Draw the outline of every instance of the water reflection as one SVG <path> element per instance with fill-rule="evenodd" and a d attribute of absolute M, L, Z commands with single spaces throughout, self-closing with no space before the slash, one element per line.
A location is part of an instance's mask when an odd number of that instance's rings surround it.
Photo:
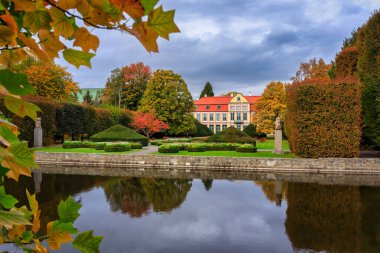
<path fill-rule="evenodd" d="M 170 179 L 124 177 L 110 177 L 38 174 L 31 178 L 20 177 L 21 187 L 11 179 L 5 182 L 6 190 L 21 200 L 20 206 L 26 204 L 25 187 L 31 192 L 39 192 L 37 196 L 42 210 L 40 227 L 45 228 L 48 221 L 57 219 L 56 209 L 59 202 L 71 195 L 84 204 L 76 226 L 83 230 L 94 229 L 96 234 L 104 235 L 105 239 L 100 252 L 246 252 L 324 252 L 333 253 L 380 252 L 380 188 L 361 186 L 343 186 L 302 183 L 291 183 L 276 181 L 258 181 L 253 184 L 249 181 Z M 76 252 L 71 248 L 63 247 L 62 252 Z"/>

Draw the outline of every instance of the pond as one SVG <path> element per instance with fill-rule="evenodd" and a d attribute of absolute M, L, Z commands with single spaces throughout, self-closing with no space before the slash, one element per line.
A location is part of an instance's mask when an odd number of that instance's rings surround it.
<path fill-rule="evenodd" d="M 337 252 L 341 253 L 358 252 L 380 252 L 380 188 L 371 186 L 326 185 L 313 183 L 280 182 L 272 181 L 177 179 L 89 176 L 49 174 L 42 174 L 42 183 L 36 186 L 32 178 L 22 178 L 23 189 L 12 181 L 6 181 L 7 192 L 11 193 L 26 202 L 24 191 L 25 187 L 34 192 L 36 188 L 42 211 L 41 218 L 44 228 L 48 221 L 57 219 L 56 209 L 59 202 L 71 195 L 82 204 L 81 215 L 74 225 L 82 231 L 92 229 L 95 235 L 103 235 L 104 239 L 101 245 L 101 252 L 155 253 L 226 252 Z M 65 245 L 60 252 L 77 252 L 71 246 Z M 0 251 L 7 250 L 8 246 L 0 246 Z"/>

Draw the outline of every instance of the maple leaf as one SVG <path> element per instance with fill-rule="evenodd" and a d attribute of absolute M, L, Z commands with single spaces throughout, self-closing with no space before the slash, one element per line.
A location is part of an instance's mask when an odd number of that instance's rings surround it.
<path fill-rule="evenodd" d="M 174 18 L 175 12 L 174 10 L 166 11 L 168 12 L 163 11 L 163 9 L 161 5 L 160 7 L 150 12 L 149 17 L 148 23 L 150 27 L 151 27 L 162 37 L 168 40 L 169 40 L 169 34 L 172 33 L 180 32 L 179 28 L 177 26 L 174 22 Z"/>
<path fill-rule="evenodd" d="M 74 31 L 74 26 L 73 28 L 74 20 L 75 19 L 71 19 L 67 18 L 65 14 L 60 10 L 55 8 L 51 8 L 49 11 L 53 21 L 51 23 L 54 29 L 54 33 L 58 35 L 60 35 L 67 39 L 68 39 L 73 35 Z"/>
<path fill-rule="evenodd" d="M 34 240 L 35 244 L 34 251 L 37 253 L 49 253 L 47 249 L 43 246 L 41 244 L 39 240 Z"/>
<path fill-rule="evenodd" d="M 82 27 L 82 28 L 77 29 L 74 34 L 75 41 L 74 41 L 73 45 L 81 47 L 84 52 L 89 52 L 90 48 L 91 49 L 96 52 L 96 51 L 99 46 L 99 40 L 97 36 L 91 34 L 86 28 Z"/>
<path fill-rule="evenodd" d="M 147 51 L 152 52 L 158 52 L 158 46 L 157 42 L 158 34 L 153 28 L 149 26 L 147 22 L 138 22 L 133 24 L 133 30 L 138 33 L 138 34 L 137 38 L 146 49 Z"/>
<path fill-rule="evenodd" d="M 53 222 L 49 222 L 47 225 L 47 233 L 48 237 L 47 242 L 50 248 L 54 250 L 59 250 L 62 243 L 67 243 L 72 241 L 72 233 L 77 233 L 77 231 L 73 228 L 71 223 L 62 223 L 55 221 Z"/>
<path fill-rule="evenodd" d="M 76 67 L 78 68 L 82 65 L 86 66 L 90 68 L 91 68 L 91 66 L 90 59 L 96 55 L 92 53 L 88 53 L 72 49 L 67 49 L 63 51 L 63 56 L 65 59 L 67 61 L 72 64 Z"/>
<path fill-rule="evenodd" d="M 52 21 L 51 16 L 50 16 L 48 11 L 42 10 L 38 10 L 31 12 L 27 12 L 24 16 L 24 24 L 27 28 L 28 26 L 32 32 L 35 33 L 42 29 L 49 30 L 50 28 L 50 24 Z"/>
<path fill-rule="evenodd" d="M 110 0 L 111 3 L 119 9 L 126 12 L 126 13 L 134 19 L 138 19 L 144 16 L 144 9 L 140 2 L 141 1 L 131 0 Z"/>
<path fill-rule="evenodd" d="M 19 33 L 19 37 L 22 42 L 32 51 L 32 53 L 36 55 L 40 60 L 45 62 L 49 62 L 49 59 L 46 53 L 40 49 L 40 48 L 34 39 L 26 37 L 24 33 Z"/>
<path fill-rule="evenodd" d="M 59 40 L 59 37 L 54 35 L 55 34 L 46 30 L 41 30 L 39 33 L 40 44 L 42 48 L 50 58 L 59 57 L 59 56 L 58 52 L 67 47 Z"/>

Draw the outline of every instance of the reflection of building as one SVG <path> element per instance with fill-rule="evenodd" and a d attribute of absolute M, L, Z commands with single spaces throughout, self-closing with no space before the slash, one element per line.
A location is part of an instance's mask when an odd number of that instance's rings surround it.
<path fill-rule="evenodd" d="M 251 123 L 254 116 L 255 110 L 254 104 L 261 96 L 245 96 L 240 93 L 225 96 L 205 97 L 201 98 L 198 100 L 194 101 L 195 107 L 194 117 L 203 124 L 208 126 L 211 130 L 217 133 L 229 127 L 234 127 L 238 129 L 243 130 L 247 125 Z"/>

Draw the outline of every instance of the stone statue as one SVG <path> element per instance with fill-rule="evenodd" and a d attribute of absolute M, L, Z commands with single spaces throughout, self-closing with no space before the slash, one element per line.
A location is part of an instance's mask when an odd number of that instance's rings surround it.
<path fill-rule="evenodd" d="M 282 130 L 281 126 L 281 122 L 280 117 L 277 117 L 275 123 L 275 130 Z"/>
<path fill-rule="evenodd" d="M 34 147 L 42 147 L 43 143 L 43 132 L 41 122 L 41 118 L 37 118 L 35 123 L 34 136 Z"/>
<path fill-rule="evenodd" d="M 35 124 L 35 128 L 41 128 L 41 118 L 37 118 Z"/>

